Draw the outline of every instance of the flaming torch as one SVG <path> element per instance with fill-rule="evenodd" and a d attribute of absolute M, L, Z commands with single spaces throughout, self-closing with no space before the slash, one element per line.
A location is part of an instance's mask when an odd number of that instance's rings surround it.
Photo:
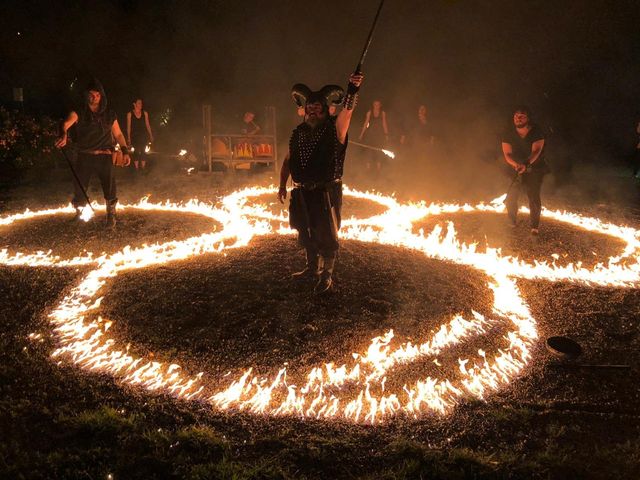
<path fill-rule="evenodd" d="M 349 143 L 360 147 L 372 150 L 381 152 L 383 153 L 390 158 L 395 159 L 395 153 L 392 151 L 385 149 L 368 145 L 353 141 L 349 141 Z"/>

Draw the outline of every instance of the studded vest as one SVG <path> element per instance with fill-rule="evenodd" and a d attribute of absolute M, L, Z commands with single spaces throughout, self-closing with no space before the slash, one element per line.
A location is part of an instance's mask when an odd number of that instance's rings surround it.
<path fill-rule="evenodd" d="M 343 174 L 344 163 L 348 141 L 348 136 L 343 145 L 338 142 L 335 118 L 330 118 L 323 125 L 313 129 L 304 122 L 295 128 L 291 136 L 289 145 L 290 157 L 290 170 L 293 181 L 298 183 L 315 182 L 327 182 L 341 178 Z"/>

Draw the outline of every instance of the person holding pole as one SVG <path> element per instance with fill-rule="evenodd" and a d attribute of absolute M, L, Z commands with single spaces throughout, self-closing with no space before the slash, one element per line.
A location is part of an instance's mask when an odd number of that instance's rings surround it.
<path fill-rule="evenodd" d="M 287 198 L 287 178 L 292 177 L 294 188 L 291 193 L 289 213 L 291 227 L 298 231 L 298 242 L 306 251 L 306 267 L 300 272 L 293 274 L 294 278 L 318 279 L 314 291 L 319 294 L 332 289 L 332 276 L 339 246 L 338 239 L 341 217 L 342 195 L 342 176 L 348 140 L 348 132 L 358 91 L 363 79 L 363 74 L 351 74 L 346 97 L 342 88 L 335 85 L 328 85 L 313 93 L 306 85 L 297 84 L 293 87 L 292 95 L 297 104 L 305 107 L 305 121 L 296 128 L 291 135 L 289 149 L 281 168 L 278 198 L 281 203 Z M 344 99 L 343 108 L 336 117 L 329 116 L 329 103 L 338 104 Z"/>
<path fill-rule="evenodd" d="M 75 192 L 72 202 L 77 212 L 76 218 L 80 218 L 83 208 L 87 202 L 86 190 L 91 177 L 95 173 L 100 180 L 106 204 L 107 215 L 106 224 L 108 228 L 114 228 L 116 224 L 116 207 L 117 203 L 116 184 L 112 161 L 112 154 L 114 150 L 114 139 L 118 142 L 124 157 L 125 166 L 131 164 L 126 140 L 121 130 L 115 113 L 107 107 L 107 98 L 101 84 L 96 78 L 86 84 L 83 90 L 83 104 L 75 111 L 70 112 L 62 127 L 62 132 L 55 144 L 57 148 L 62 148 L 68 143 L 68 130 L 75 125 L 75 145 L 78 154 L 75 171 L 77 181 L 75 185 Z"/>
<path fill-rule="evenodd" d="M 529 200 L 531 235 L 538 235 L 541 210 L 541 188 L 544 175 L 549 172 L 549 167 L 544 158 L 544 150 L 545 140 L 543 132 L 534 124 L 530 120 L 530 110 L 524 106 L 519 106 L 514 109 L 513 118 L 513 125 L 505 131 L 502 140 L 502 149 L 505 161 L 515 170 L 516 174 L 508 190 L 505 203 L 511 224 L 515 228 L 518 209 L 518 198 L 521 188 L 525 190 Z"/>
<path fill-rule="evenodd" d="M 363 50 L 354 73 L 350 76 L 346 96 L 340 86 L 328 85 L 315 92 L 302 83 L 293 86 L 292 95 L 298 107 L 305 107 L 304 122 L 294 129 L 290 139 L 289 151 L 284 159 L 280 174 L 280 184 L 277 196 L 282 204 L 286 198 L 288 177 L 292 177 L 294 185 L 291 195 L 289 213 L 291 226 L 298 231 L 298 239 L 306 251 L 306 268 L 293 276 L 300 278 L 318 278 L 314 292 L 321 293 L 329 291 L 333 284 L 332 279 L 338 248 L 338 233 L 340 226 L 342 198 L 342 177 L 348 138 L 348 131 L 360 88 L 363 80 L 362 68 L 385 0 L 381 0 Z M 329 115 L 329 104 L 337 105 L 342 103 L 343 109 L 334 117 Z"/>

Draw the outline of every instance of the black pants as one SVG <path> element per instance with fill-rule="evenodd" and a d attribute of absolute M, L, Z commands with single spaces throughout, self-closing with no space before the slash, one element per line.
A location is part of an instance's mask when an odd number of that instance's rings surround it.
<path fill-rule="evenodd" d="M 337 232 L 333 230 L 334 218 L 336 230 L 340 228 L 341 220 L 342 192 L 342 185 L 338 183 L 323 189 L 306 190 L 297 187 L 291 192 L 290 209 L 290 226 L 298 231 L 298 243 L 306 249 L 317 252 L 324 257 L 329 257 L 335 255 L 339 248 Z M 328 193 L 329 201 L 325 198 Z"/>
<path fill-rule="evenodd" d="M 146 144 L 146 140 L 138 139 L 132 139 L 132 143 L 133 151 L 131 158 L 134 162 L 146 161 L 145 154 Z"/>
<path fill-rule="evenodd" d="M 95 173 L 98 177 L 102 187 L 103 193 L 107 206 L 112 206 L 117 203 L 115 174 L 114 173 L 111 154 L 100 154 L 96 155 L 83 153 L 79 153 L 75 166 L 76 172 L 82 186 L 86 192 L 91 176 Z M 86 205 L 86 199 L 74 178 L 75 193 L 72 202 L 73 206 L 77 208 Z"/>
<path fill-rule="evenodd" d="M 519 181 L 514 182 L 507 194 L 505 202 L 510 220 L 515 224 L 518 208 L 518 198 L 521 190 L 525 191 L 529 200 L 530 218 L 530 222 L 531 228 L 538 228 L 540 219 L 541 207 L 541 195 L 540 195 L 542 183 L 545 173 L 544 171 L 534 171 L 522 174 Z"/>

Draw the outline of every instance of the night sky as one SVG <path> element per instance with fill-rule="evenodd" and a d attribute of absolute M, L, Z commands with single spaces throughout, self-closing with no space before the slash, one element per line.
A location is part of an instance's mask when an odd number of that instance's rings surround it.
<path fill-rule="evenodd" d="M 112 104 L 122 115 L 134 95 L 142 95 L 154 117 L 168 107 L 184 122 L 198 125 L 200 104 L 213 103 L 217 125 L 249 108 L 260 112 L 265 104 L 276 105 L 285 129 L 294 112 L 289 87 L 299 81 L 317 89 L 327 83 L 344 84 L 356 65 L 378 4 L 377 0 L 233 1 L 97 1 L 47 2 L 12 1 L 3 5 L 0 50 L 0 101 L 10 102 L 13 87 L 23 86 L 26 104 L 56 116 L 63 116 L 65 89 L 78 72 L 88 71 L 103 81 Z M 387 0 L 364 68 L 366 76 L 358 115 L 364 114 L 366 104 L 379 97 L 388 112 L 392 130 L 399 132 L 402 119 L 414 114 L 419 101 L 428 105 L 432 120 L 446 136 L 471 149 L 478 139 L 492 141 L 516 103 L 528 103 L 541 123 L 577 151 L 623 152 L 633 147 L 635 123 L 640 115 L 640 9 L 635 1 L 598 2 L 566 1 L 494 2 Z"/>

